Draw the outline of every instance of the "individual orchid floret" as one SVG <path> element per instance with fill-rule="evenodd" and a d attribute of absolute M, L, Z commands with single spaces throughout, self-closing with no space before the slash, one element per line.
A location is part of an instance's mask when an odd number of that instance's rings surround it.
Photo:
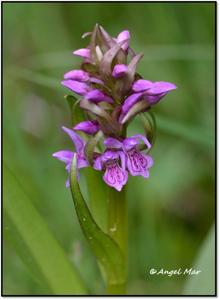
<path fill-rule="evenodd" d="M 144 98 L 148 101 L 150 105 L 152 105 L 156 103 L 169 92 L 172 90 L 176 89 L 176 85 L 173 84 L 168 82 L 153 82 L 146 80 L 141 79 L 139 80 L 138 80 L 133 84 L 132 89 L 135 92 L 142 92 L 144 96 Z"/>
<path fill-rule="evenodd" d="M 119 122 L 123 124 L 124 123 L 125 123 L 126 118 L 126 114 L 137 104 L 135 103 L 142 101 L 146 103 L 146 105 L 140 108 L 144 107 L 145 109 L 155 104 L 165 96 L 169 92 L 177 88 L 174 84 L 167 82 L 153 82 L 146 80 L 141 79 L 139 80 L 138 80 L 133 84 L 132 89 L 135 93 L 132 94 L 128 97 L 127 97 L 123 103 L 121 110 L 121 114 L 119 118 Z M 142 110 L 138 111 L 139 112 Z"/>
<path fill-rule="evenodd" d="M 123 150 L 126 156 L 126 166 L 132 176 L 136 176 L 140 175 L 146 178 L 150 177 L 149 176 L 149 172 L 148 170 L 153 164 L 153 159 L 148 155 L 141 152 L 138 147 L 140 143 L 141 139 L 144 143 L 145 145 L 148 149 L 152 148 L 150 143 L 145 136 L 138 134 L 131 137 L 127 138 L 122 141 L 119 140 L 111 137 L 106 139 L 104 142 L 105 146 L 112 149 Z"/>
<path fill-rule="evenodd" d="M 75 146 L 75 148 L 76 152 L 75 152 L 68 150 L 62 150 L 55 153 L 52 156 L 66 164 L 66 169 L 68 173 L 70 173 L 71 165 L 74 154 L 75 153 L 76 153 L 77 161 L 77 171 L 82 168 L 86 167 L 89 165 L 87 160 L 86 160 L 84 152 L 85 144 L 84 140 L 77 134 L 72 130 L 68 128 L 64 127 L 62 127 L 63 131 L 67 133 L 71 139 Z M 66 183 L 66 187 L 69 187 L 70 183 L 69 182 L 69 177 Z M 79 171 L 78 173 L 78 180 L 79 178 Z"/>
<path fill-rule="evenodd" d="M 108 150 L 101 155 L 97 157 L 94 163 L 94 169 L 99 170 L 105 170 L 105 172 L 103 176 L 103 179 L 106 183 L 108 185 L 115 188 L 116 190 L 121 191 L 122 188 L 126 183 L 128 179 L 128 174 L 126 170 L 125 169 L 125 154 L 121 151 L 116 151 Z"/>
<path fill-rule="evenodd" d="M 98 132 L 98 131 L 100 127 L 98 121 L 94 120 L 89 120 L 87 121 L 83 121 L 75 125 L 73 128 L 75 130 L 81 131 L 87 134 L 92 135 Z"/>
<path fill-rule="evenodd" d="M 128 68 L 126 65 L 122 64 L 117 64 L 119 65 L 115 65 L 113 70 L 112 75 L 115 78 L 119 78 L 124 77 L 127 72 Z"/>

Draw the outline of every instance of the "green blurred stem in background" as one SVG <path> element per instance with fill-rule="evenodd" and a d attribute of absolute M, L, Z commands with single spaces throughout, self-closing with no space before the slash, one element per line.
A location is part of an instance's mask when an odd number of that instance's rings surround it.
<path fill-rule="evenodd" d="M 107 192 L 108 194 L 107 200 L 108 202 L 108 233 L 112 238 L 119 246 L 123 253 L 125 261 L 125 273 L 124 284 L 118 285 L 108 285 L 108 294 L 126 294 L 126 285 L 127 263 L 127 249 L 128 227 L 127 208 L 126 189 L 125 185 L 120 193 L 114 189 L 109 187 Z"/>

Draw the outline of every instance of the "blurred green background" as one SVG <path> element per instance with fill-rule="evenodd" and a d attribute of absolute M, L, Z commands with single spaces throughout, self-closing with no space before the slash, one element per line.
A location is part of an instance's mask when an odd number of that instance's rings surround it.
<path fill-rule="evenodd" d="M 31 201 L 51 233 L 60 244 L 69 262 L 75 264 L 81 276 L 94 295 L 103 293 L 103 283 L 97 266 L 84 239 L 76 217 L 69 190 L 64 187 L 66 175 L 63 165 L 51 157 L 52 152 L 71 147 L 71 143 L 60 129 L 61 125 L 70 126 L 70 115 L 67 104 L 63 97 L 68 91 L 60 85 L 64 72 L 79 67 L 80 59 L 71 55 L 73 50 L 86 46 L 87 40 L 81 40 L 81 34 L 92 29 L 95 23 L 99 23 L 113 36 L 124 29 L 131 30 L 131 47 L 137 52 L 143 51 L 145 55 L 137 70 L 144 78 L 154 81 L 171 81 L 179 87 L 153 108 L 158 124 L 157 138 L 152 154 L 155 162 L 149 181 L 139 177 L 129 179 L 128 193 L 129 209 L 129 276 L 128 293 L 133 295 L 200 294 L 214 294 L 214 239 L 211 233 L 214 222 L 215 210 L 215 67 L 215 3 L 207 3 L 25 3 L 3 3 L 4 89 L 3 105 L 4 161 L 21 188 Z M 51 294 L 45 278 L 36 272 L 35 263 L 39 263 L 25 249 L 25 240 L 16 224 L 20 209 L 8 210 L 4 204 L 4 271 L 3 294 L 8 295 L 34 295 Z M 168 270 L 194 267 L 203 271 L 197 276 L 153 276 L 148 273 L 151 268 Z M 137 118 L 130 127 L 130 133 L 137 133 L 142 130 Z M 11 192 L 17 194 L 14 182 L 6 182 L 5 176 L 4 186 L 8 184 Z M 45 244 L 45 251 L 52 254 L 54 249 L 47 249 Z M 7 193 L 4 198 L 7 203 Z"/>

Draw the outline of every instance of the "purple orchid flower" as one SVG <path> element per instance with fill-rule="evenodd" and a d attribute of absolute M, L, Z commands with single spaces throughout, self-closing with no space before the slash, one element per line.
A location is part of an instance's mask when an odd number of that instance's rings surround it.
<path fill-rule="evenodd" d="M 68 134 L 75 146 L 75 148 L 76 152 L 73 152 L 68 150 L 62 150 L 52 154 L 52 156 L 66 164 L 66 169 L 68 173 L 70 173 L 72 160 L 74 155 L 74 153 L 76 153 L 77 160 L 77 171 L 81 168 L 87 167 L 89 164 L 85 157 L 84 153 L 85 143 L 83 139 L 77 134 L 72 130 L 63 126 L 62 128 L 64 132 Z M 70 187 L 69 177 L 66 182 L 66 187 Z M 79 171 L 77 174 L 79 181 Z"/>
<path fill-rule="evenodd" d="M 138 102 L 142 100 L 144 100 L 151 106 L 155 104 L 165 96 L 169 92 L 172 90 L 176 89 L 176 85 L 173 84 L 168 82 L 153 82 L 146 80 L 142 79 L 138 80 L 133 84 L 132 89 L 135 93 L 131 94 L 130 96 L 126 98 L 122 106 L 122 110 L 121 114 L 119 118 L 119 122 L 123 124 L 125 119 L 126 114 L 127 114 L 132 107 Z"/>
<path fill-rule="evenodd" d="M 120 141 L 116 139 L 111 137 L 107 138 L 104 142 L 105 146 L 112 149 L 123 150 L 126 155 L 126 166 L 132 176 L 136 176 L 140 175 L 146 178 L 150 177 L 149 176 L 149 172 L 148 170 L 153 164 L 153 159 L 149 155 L 142 153 L 138 148 L 139 143 L 140 145 L 140 140 L 142 140 L 145 144 L 148 149 L 150 149 L 151 145 L 145 136 L 138 134 L 131 137 L 127 138 L 122 141 Z"/>
<path fill-rule="evenodd" d="M 122 187 L 125 185 L 128 179 L 128 174 L 126 170 L 125 169 L 125 155 L 122 151 L 118 151 L 106 150 L 103 154 L 96 158 L 95 162 L 94 163 L 94 169 L 99 170 L 105 170 L 105 172 L 103 176 L 103 179 L 106 183 L 108 185 L 115 188 L 116 190 L 121 191 Z M 121 166 L 119 162 L 119 161 L 121 161 Z"/>

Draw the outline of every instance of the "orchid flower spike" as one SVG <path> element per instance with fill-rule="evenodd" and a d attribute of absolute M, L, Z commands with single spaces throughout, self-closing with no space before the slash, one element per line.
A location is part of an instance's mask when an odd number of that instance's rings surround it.
<path fill-rule="evenodd" d="M 172 83 L 164 81 L 158 81 L 154 82 L 143 78 L 137 71 L 137 65 L 143 57 L 143 53 L 136 54 L 131 47 L 131 36 L 128 30 L 121 31 L 116 37 L 112 37 L 102 26 L 96 24 L 92 32 L 88 32 L 82 36 L 90 41 L 86 47 L 74 51 L 73 54 L 79 57 L 81 61 L 81 67 L 75 70 L 71 70 L 65 73 L 61 84 L 72 92 L 78 95 L 80 100 L 75 103 L 85 112 L 83 121 L 77 124 L 71 129 L 63 127 L 63 130 L 69 135 L 75 146 L 75 152 L 67 150 L 62 150 L 53 154 L 54 157 L 62 161 L 66 164 L 66 169 L 69 174 L 73 154 L 76 153 L 77 159 L 77 170 L 84 167 L 91 167 L 103 173 L 103 179 L 106 184 L 120 192 L 128 180 L 128 176 L 142 176 L 145 178 L 149 178 L 149 170 L 153 164 L 153 160 L 149 152 L 152 147 L 151 143 L 153 131 L 148 129 L 153 127 L 149 120 L 149 126 L 143 125 L 146 135 L 138 134 L 128 137 L 126 133 L 127 126 L 133 119 L 141 114 L 148 114 L 149 109 L 158 103 L 162 99 L 172 91 L 176 89 L 176 85 Z M 103 148 L 97 147 L 101 142 L 100 137 L 103 142 Z M 75 132 L 83 133 L 83 138 Z M 69 179 L 66 184 L 69 185 Z"/>

